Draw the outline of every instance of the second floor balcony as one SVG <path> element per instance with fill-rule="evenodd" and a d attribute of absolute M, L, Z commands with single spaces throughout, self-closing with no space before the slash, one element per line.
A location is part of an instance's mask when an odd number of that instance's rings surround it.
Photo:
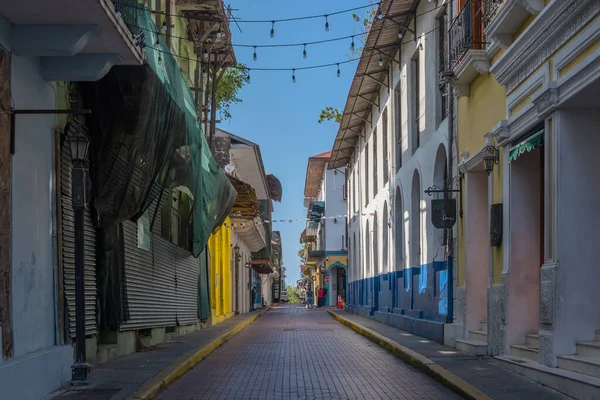
<path fill-rule="evenodd" d="M 539 14 L 545 6 L 545 0 L 485 0 L 485 32 L 490 44 L 494 44 L 503 49 L 507 49 L 513 42 L 519 32 L 529 18 L 533 15 Z"/>
<path fill-rule="evenodd" d="M 455 76 L 455 86 L 459 96 L 469 96 L 469 85 L 481 74 L 485 74 L 489 72 L 490 65 L 488 57 L 485 50 L 486 46 L 486 41 L 484 32 L 485 0 L 467 0 L 459 2 L 460 11 L 451 23 L 449 35 L 450 39 L 449 51 L 450 67 Z"/>

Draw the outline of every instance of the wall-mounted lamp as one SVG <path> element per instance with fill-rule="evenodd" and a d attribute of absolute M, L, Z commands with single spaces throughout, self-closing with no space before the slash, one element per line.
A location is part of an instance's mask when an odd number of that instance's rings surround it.
<path fill-rule="evenodd" d="M 493 170 L 495 164 L 499 164 L 499 152 L 497 148 L 493 146 L 487 146 L 485 150 L 485 155 L 483 156 L 484 168 L 488 175 L 489 176 Z"/>

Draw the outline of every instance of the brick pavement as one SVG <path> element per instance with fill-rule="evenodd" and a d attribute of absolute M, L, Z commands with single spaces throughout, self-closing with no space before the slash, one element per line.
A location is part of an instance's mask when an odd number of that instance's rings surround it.
<path fill-rule="evenodd" d="M 377 321 L 339 310 L 331 310 L 335 313 L 352 322 L 377 333 L 427 358 L 496 400 L 566 400 L 571 398 L 505 368 L 492 357 L 473 356 L 459 351 L 453 348 L 439 344 L 428 339 L 405 332 Z"/>
<path fill-rule="evenodd" d="M 128 399 L 147 383 L 153 381 L 155 377 L 168 371 L 172 366 L 196 351 L 205 347 L 228 332 L 252 318 L 257 313 L 250 313 L 235 316 L 217 325 L 183 336 L 178 337 L 169 342 L 159 344 L 150 350 L 131 354 L 92 368 L 89 386 L 80 387 L 67 387 L 53 393 L 44 399 L 48 400 L 123 400 Z"/>
<path fill-rule="evenodd" d="M 226 399 L 401 399 L 460 399 L 453 392 L 394 356 L 389 352 L 336 321 L 323 310 L 310 310 L 292 305 L 272 309 L 251 325 L 217 350 L 159 395 L 161 400 Z"/>

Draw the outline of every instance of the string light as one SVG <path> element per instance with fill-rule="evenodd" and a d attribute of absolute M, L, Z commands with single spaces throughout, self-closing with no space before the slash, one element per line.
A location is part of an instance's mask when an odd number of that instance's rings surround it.
<path fill-rule="evenodd" d="M 305 59 L 307 58 L 306 43 L 304 46 L 303 54 L 303 58 Z"/>
<path fill-rule="evenodd" d="M 222 32 L 221 28 L 218 28 L 217 32 L 216 33 L 216 37 L 220 39 L 222 36 Z"/>
<path fill-rule="evenodd" d="M 398 39 L 402 39 L 403 37 L 403 32 L 401 31 L 399 31 L 398 35 Z"/>
<path fill-rule="evenodd" d="M 209 55 L 208 50 L 204 49 L 203 53 L 203 57 L 206 58 L 208 58 Z"/>
<path fill-rule="evenodd" d="M 167 25 L 166 20 L 163 20 L 162 28 L 161 28 L 163 32 L 166 32 L 167 30 Z"/>
<path fill-rule="evenodd" d="M 329 32 L 329 28 L 328 15 L 325 15 L 326 22 L 325 23 L 325 31 L 328 32 Z"/>
<path fill-rule="evenodd" d="M 295 83 L 296 83 L 295 69 L 293 69 L 292 74 L 292 82 Z"/>
<path fill-rule="evenodd" d="M 381 54 L 380 56 L 379 63 L 378 61 L 379 66 L 383 66 L 384 63 Z"/>
<path fill-rule="evenodd" d="M 257 59 L 256 46 L 254 46 L 253 59 L 255 61 L 257 61 Z"/>
<path fill-rule="evenodd" d="M 339 78 L 341 74 L 340 70 L 339 63 L 337 65 L 337 77 Z"/>
<path fill-rule="evenodd" d="M 270 37 L 273 38 L 274 38 L 275 34 L 274 25 L 275 25 L 275 21 L 272 21 L 272 27 L 270 33 Z"/>
<path fill-rule="evenodd" d="M 247 70 L 247 75 L 246 80 L 249 84 L 251 80 L 250 73 L 250 69 Z"/>
<path fill-rule="evenodd" d="M 382 20 L 383 18 L 383 13 L 382 15 L 381 10 L 378 10 L 377 14 L 377 18 L 378 20 Z"/>
<path fill-rule="evenodd" d="M 352 39 L 350 47 L 350 51 L 353 52 L 355 51 L 355 47 L 354 36 L 352 36 Z"/>

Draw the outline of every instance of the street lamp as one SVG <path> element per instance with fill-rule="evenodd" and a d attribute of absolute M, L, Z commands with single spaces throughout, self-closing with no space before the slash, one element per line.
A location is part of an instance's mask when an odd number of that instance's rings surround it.
<path fill-rule="evenodd" d="M 497 148 L 493 146 L 487 146 L 485 150 L 485 155 L 483 156 L 484 168 L 488 175 L 489 176 L 493 170 L 495 164 L 498 164 L 499 160 L 499 152 Z"/>
<path fill-rule="evenodd" d="M 72 367 L 72 384 L 86 384 L 89 376 L 90 366 L 86 363 L 85 302 L 84 245 L 84 212 L 86 205 L 86 169 L 84 165 L 89 145 L 89 140 L 87 136 L 81 129 L 77 130 L 67 138 L 71 152 L 72 165 L 72 206 L 74 213 L 75 237 L 75 284 L 76 306 L 76 359 Z"/>
<path fill-rule="evenodd" d="M 240 249 L 239 245 L 236 244 L 233 249 L 234 250 L 235 264 L 235 314 L 238 315 L 239 313 L 239 294 L 238 290 L 239 280 L 239 272 L 238 270 L 239 266 L 239 262 L 241 259 Z"/>

